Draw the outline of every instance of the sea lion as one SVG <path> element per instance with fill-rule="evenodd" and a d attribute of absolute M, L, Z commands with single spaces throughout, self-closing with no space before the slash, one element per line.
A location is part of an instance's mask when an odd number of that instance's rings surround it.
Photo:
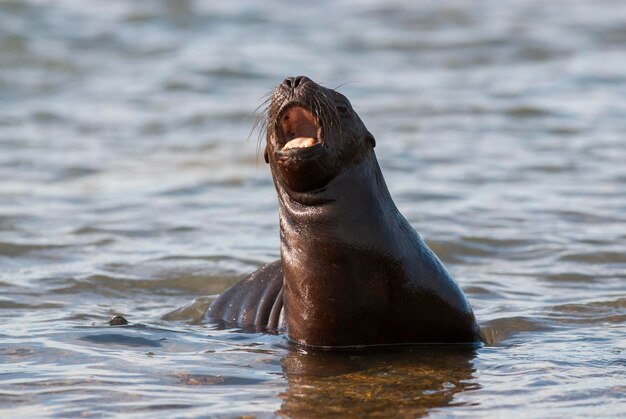
<path fill-rule="evenodd" d="M 480 341 L 480 332 L 473 313 L 462 291 L 440 261 L 396 208 L 387 188 L 374 152 L 375 141 L 345 96 L 334 90 L 323 87 L 304 76 L 286 78 L 274 91 L 266 111 L 266 145 L 264 156 L 270 167 L 278 197 L 280 230 L 280 260 L 268 264 L 225 291 L 207 310 L 205 319 L 257 331 L 286 332 L 289 339 L 297 344 L 320 347 L 337 347 L 410 343 L 476 343 Z"/>

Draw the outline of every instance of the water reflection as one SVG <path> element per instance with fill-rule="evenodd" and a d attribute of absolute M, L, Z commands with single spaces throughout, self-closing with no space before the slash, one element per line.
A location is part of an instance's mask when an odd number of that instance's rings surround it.
<path fill-rule="evenodd" d="M 276 413 L 290 417 L 328 417 L 348 414 L 358 416 L 374 414 L 387 417 L 426 415 L 431 409 L 448 406 L 454 403 L 454 396 L 461 392 L 481 388 L 474 380 L 475 369 L 472 362 L 475 356 L 475 349 L 466 347 L 429 346 L 417 348 L 398 348 L 372 351 L 344 352 L 313 351 L 298 349 L 290 352 L 282 359 L 282 368 L 288 383 L 286 391 L 281 394 L 283 401 L 281 407 Z"/>

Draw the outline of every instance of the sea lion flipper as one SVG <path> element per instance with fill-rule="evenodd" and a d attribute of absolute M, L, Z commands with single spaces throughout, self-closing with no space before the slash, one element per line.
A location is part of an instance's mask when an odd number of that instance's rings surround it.
<path fill-rule="evenodd" d="M 237 326 L 249 331 L 277 333 L 280 327 L 279 320 L 282 307 L 282 298 L 283 276 L 282 268 L 279 259 L 262 267 L 226 290 L 211 304 L 205 316 L 206 321 L 220 322 L 228 326 Z"/>
<path fill-rule="evenodd" d="M 281 285 L 280 290 L 275 299 L 274 303 L 270 312 L 269 318 L 267 322 L 267 331 L 271 333 L 279 333 L 282 327 L 281 323 L 282 319 L 281 317 L 283 308 L 283 296 L 284 286 Z"/>

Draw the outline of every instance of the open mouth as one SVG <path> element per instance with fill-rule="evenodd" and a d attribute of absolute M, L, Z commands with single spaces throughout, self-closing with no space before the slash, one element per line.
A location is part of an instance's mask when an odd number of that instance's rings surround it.
<path fill-rule="evenodd" d="M 308 110 L 300 106 L 295 105 L 290 107 L 284 112 L 280 121 L 280 127 L 282 150 L 300 149 L 312 147 L 321 143 L 320 139 L 321 133 L 320 127 L 317 118 Z"/>

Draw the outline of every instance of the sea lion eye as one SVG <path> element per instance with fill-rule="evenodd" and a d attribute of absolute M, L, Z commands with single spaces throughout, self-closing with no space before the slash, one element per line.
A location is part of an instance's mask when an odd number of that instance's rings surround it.
<path fill-rule="evenodd" d="M 339 103 L 336 107 L 338 111 L 341 115 L 348 115 L 350 112 L 348 107 L 340 104 Z"/>

